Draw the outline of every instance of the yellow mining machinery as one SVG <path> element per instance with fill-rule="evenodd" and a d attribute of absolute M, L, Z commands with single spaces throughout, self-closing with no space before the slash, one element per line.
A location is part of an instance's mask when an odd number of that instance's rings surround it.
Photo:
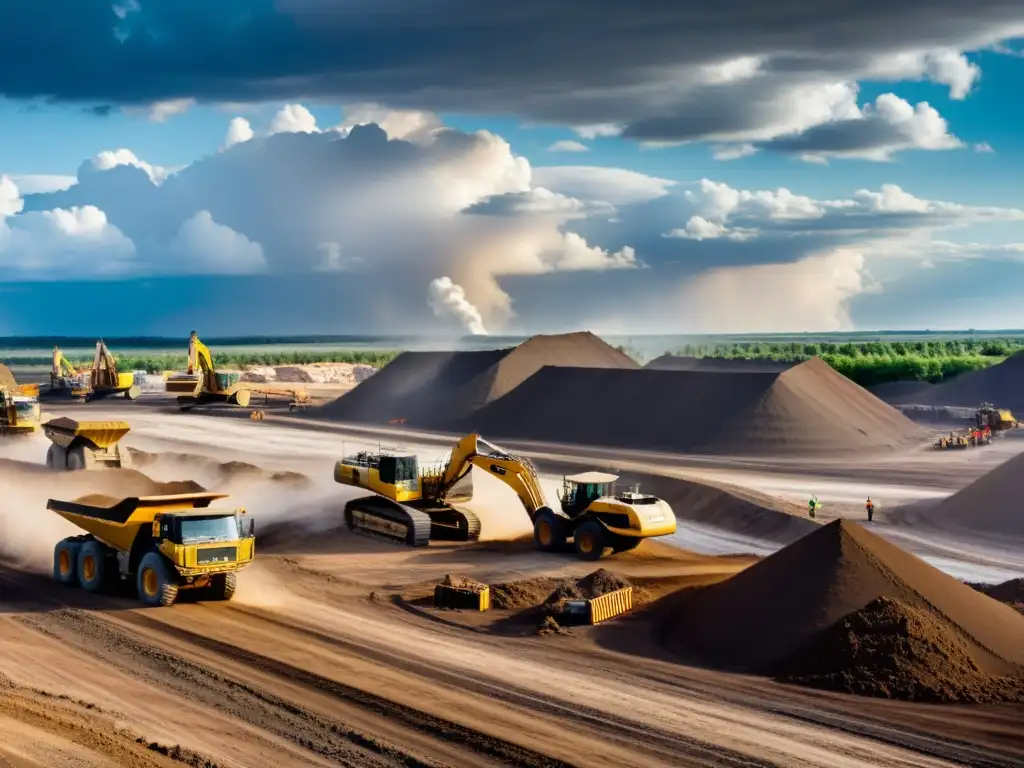
<path fill-rule="evenodd" d="M 51 442 L 46 455 L 46 467 L 58 470 L 85 470 L 103 468 L 130 468 L 132 464 L 130 454 L 117 443 L 130 431 L 130 426 L 122 421 L 78 421 L 65 417 L 46 421 L 42 426 L 44 433 Z"/>
<path fill-rule="evenodd" d="M 80 371 L 73 366 L 58 346 L 54 347 L 49 389 L 44 392 L 44 399 L 81 399 L 87 401 L 119 395 L 123 395 L 126 399 L 135 400 L 141 395 L 141 389 L 135 383 L 134 374 L 130 372 L 124 373 L 118 372 L 116 358 L 112 355 L 104 342 L 101 340 L 96 342 L 93 364 L 89 371 Z"/>
<path fill-rule="evenodd" d="M 5 365 L 0 365 L 0 436 L 30 435 L 36 432 L 39 428 L 42 417 L 38 400 L 38 387 L 34 385 L 18 385 L 9 369 Z"/>
<path fill-rule="evenodd" d="M 215 369 L 212 355 L 208 347 L 198 339 L 196 332 L 192 331 L 189 341 L 188 366 L 185 372 L 170 373 L 166 378 L 165 386 L 166 392 L 178 394 L 177 401 L 183 411 L 202 405 L 225 404 L 247 407 L 254 393 L 264 395 L 265 400 L 272 396 L 288 396 L 290 410 L 311 405 L 310 396 L 302 388 L 271 386 L 241 382 L 241 372 L 220 372 Z"/>
<path fill-rule="evenodd" d="M 999 409 L 995 407 L 990 403 L 983 403 L 979 409 L 975 413 L 976 426 L 980 429 L 987 427 L 993 432 L 998 432 L 1010 429 L 1018 428 L 1019 424 L 1010 410 L 1006 409 Z"/>
<path fill-rule="evenodd" d="M 348 501 L 343 512 L 348 528 L 414 546 L 424 546 L 432 539 L 471 541 L 480 537 L 481 521 L 469 511 L 455 509 L 449 501 L 454 486 L 475 468 L 501 480 L 515 492 L 533 523 L 535 543 L 541 551 L 560 551 L 571 537 L 580 558 L 596 560 L 608 550 L 619 552 L 633 549 L 645 538 L 673 534 L 677 528 L 674 513 L 665 501 L 638 492 L 615 493 L 616 475 L 589 473 L 565 478 L 558 513 L 548 505 L 535 468 L 530 460 L 510 453 L 471 433 L 457 442 L 447 463 L 439 467 L 420 469 L 417 456 L 363 452 L 335 463 L 334 478 L 339 483 L 373 491 L 371 495 Z"/>
<path fill-rule="evenodd" d="M 140 600 L 147 606 L 168 606 L 174 603 L 180 590 L 198 590 L 200 599 L 229 600 L 235 592 L 237 572 L 253 560 L 255 552 L 254 524 L 243 509 L 212 509 L 210 503 L 228 497 L 218 493 L 193 493 L 176 495 L 126 498 L 119 500 L 94 495 L 72 502 L 51 499 L 46 506 L 85 531 L 85 535 L 66 538 L 57 544 L 54 551 L 53 573 L 56 580 L 68 586 L 79 586 L 90 592 L 100 592 L 121 582 L 134 583 Z"/>

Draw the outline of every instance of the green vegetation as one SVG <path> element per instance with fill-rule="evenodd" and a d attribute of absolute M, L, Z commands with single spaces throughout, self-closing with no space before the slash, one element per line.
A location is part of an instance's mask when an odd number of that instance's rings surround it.
<path fill-rule="evenodd" d="M 1024 349 L 1024 338 L 989 339 L 969 339 L 922 341 L 879 341 L 832 343 L 811 343 L 799 342 L 783 343 L 761 342 L 703 345 L 686 345 L 676 353 L 683 356 L 732 359 L 769 360 L 780 362 L 800 362 L 818 356 L 836 370 L 866 388 L 893 381 L 925 381 L 936 383 L 961 373 L 985 368 L 1003 361 L 1006 357 Z"/>
<path fill-rule="evenodd" d="M 381 367 L 389 362 L 399 353 L 394 351 L 342 350 L 326 351 L 277 351 L 242 353 L 213 353 L 215 367 L 227 369 L 248 366 L 279 366 L 331 362 L 362 364 Z M 169 370 L 184 370 L 187 366 L 187 357 L 181 354 L 156 352 L 145 355 L 119 355 L 112 350 L 117 359 L 118 369 L 122 371 L 143 370 L 153 373 Z M 48 366 L 52 363 L 49 356 L 15 357 L 7 358 L 7 364 L 15 366 Z M 89 368 L 92 364 L 92 358 L 69 356 L 70 361 L 76 368 Z"/>

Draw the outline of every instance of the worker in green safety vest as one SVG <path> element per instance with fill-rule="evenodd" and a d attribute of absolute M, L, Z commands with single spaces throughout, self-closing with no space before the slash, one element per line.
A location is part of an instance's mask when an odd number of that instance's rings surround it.
<path fill-rule="evenodd" d="M 808 509 L 809 517 L 813 519 L 816 515 L 816 511 L 820 508 L 821 505 L 816 496 L 812 496 L 808 503 Z"/>

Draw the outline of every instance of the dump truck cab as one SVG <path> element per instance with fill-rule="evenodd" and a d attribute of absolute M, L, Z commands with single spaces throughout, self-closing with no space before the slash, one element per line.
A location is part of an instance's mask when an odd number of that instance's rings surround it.
<path fill-rule="evenodd" d="M 98 592 L 118 581 L 134 581 L 140 599 L 147 605 L 172 605 L 181 589 L 203 590 L 203 598 L 218 600 L 230 599 L 235 590 L 237 572 L 251 562 L 255 553 L 255 525 L 243 509 L 210 508 L 210 503 L 228 497 L 214 492 L 116 499 L 93 496 L 70 502 L 51 499 L 46 506 L 84 530 L 87 535 L 64 539 L 56 545 L 54 553 L 54 577 L 62 583 Z"/>
<path fill-rule="evenodd" d="M 5 389 L 0 389 L 0 434 L 30 434 L 35 432 L 39 427 L 41 417 L 39 401 L 36 397 L 23 394 L 15 394 Z"/>

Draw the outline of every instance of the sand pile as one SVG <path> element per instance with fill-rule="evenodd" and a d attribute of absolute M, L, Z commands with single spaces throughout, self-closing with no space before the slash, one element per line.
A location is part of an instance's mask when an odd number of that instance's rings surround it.
<path fill-rule="evenodd" d="M 870 388 L 870 392 L 884 401 L 895 404 L 910 404 L 923 403 L 928 398 L 928 394 L 935 386 L 926 381 L 895 381 L 880 384 Z"/>
<path fill-rule="evenodd" d="M 383 424 L 395 419 L 404 419 L 406 424 L 435 429 L 460 429 L 462 420 L 476 410 L 510 392 L 545 366 L 586 366 L 594 368 L 639 368 L 633 360 L 590 333 L 574 333 L 554 336 L 535 336 L 517 347 L 485 351 L 459 352 L 406 352 L 347 394 L 320 408 L 317 417 L 346 422 Z"/>
<path fill-rule="evenodd" d="M 1020 504 L 1021 489 L 1024 476 L 1024 454 L 1019 454 L 981 477 L 955 494 L 941 501 L 927 513 L 927 520 L 943 527 L 1024 539 L 1024 512 Z"/>
<path fill-rule="evenodd" d="M 901 674 L 920 673 L 917 683 L 900 682 L 899 692 L 944 690 L 926 679 L 934 670 L 935 659 L 923 650 L 936 647 L 956 650 L 959 659 L 969 658 L 976 673 L 991 678 L 1024 674 L 1024 618 L 1008 607 L 983 595 L 860 526 L 845 520 L 836 520 L 723 582 L 701 589 L 668 618 L 666 639 L 677 651 L 695 655 L 709 662 L 759 673 L 852 680 L 865 692 L 889 686 L 896 692 L 884 652 L 870 649 L 893 648 L 891 622 L 906 624 L 909 639 L 900 642 L 909 655 L 899 661 Z M 962 690 L 978 688 L 978 679 L 964 677 Z M 864 611 L 881 597 L 898 602 L 900 606 L 877 604 Z M 800 667 L 800 658 L 809 665 L 820 654 L 822 667 Z"/>
<path fill-rule="evenodd" d="M 797 654 L 786 664 L 780 680 L 824 689 L 869 696 L 939 703 L 970 703 L 1024 700 L 1024 681 L 1020 677 L 987 675 L 976 663 L 968 640 L 952 631 L 931 611 L 914 608 L 898 600 L 881 597 L 829 628 L 807 648 Z"/>
<path fill-rule="evenodd" d="M 999 407 L 1024 412 L 1024 352 L 1019 352 L 997 365 L 981 370 L 961 374 L 945 382 L 916 390 L 886 396 L 894 402 L 936 405 L 947 405 L 977 408 L 983 402 L 990 402 Z"/>
<path fill-rule="evenodd" d="M 267 480 L 300 488 L 311 488 L 314 482 L 307 476 L 297 472 L 268 470 L 253 464 L 237 461 L 219 462 L 204 456 L 171 452 L 156 454 L 129 448 L 136 467 L 144 468 L 154 468 L 163 465 L 172 465 L 176 471 L 199 473 L 210 485 L 219 486 L 237 480 L 257 481 Z"/>
<path fill-rule="evenodd" d="M 691 453 L 780 454 L 798 455 L 877 451 L 925 442 L 927 433 L 893 408 L 838 373 L 817 358 L 780 373 L 564 368 L 546 367 L 508 394 L 473 414 L 463 425 L 496 439 L 509 438 Z"/>
<path fill-rule="evenodd" d="M 54 472 L 41 465 L 0 459 L 0 488 L 10 483 L 12 488 L 25 485 L 38 486 L 38 481 L 45 481 L 45 490 L 52 498 L 73 499 L 92 493 L 121 498 L 130 497 L 200 492 L 205 490 L 203 486 L 191 481 L 158 482 L 151 479 L 141 472 L 133 469 L 123 469 L 81 472 Z"/>
<path fill-rule="evenodd" d="M 706 357 L 701 358 L 680 356 L 665 354 L 651 361 L 644 368 L 652 370 L 666 370 L 720 372 L 769 372 L 780 373 L 793 367 L 796 363 L 779 362 L 768 360 L 722 359 Z"/>
<path fill-rule="evenodd" d="M 377 369 L 370 365 L 343 363 L 315 363 L 284 366 L 259 366 L 247 367 L 242 376 L 242 381 L 257 383 L 303 383 L 344 385 L 353 387 L 364 381 L 377 372 Z"/>
<path fill-rule="evenodd" d="M 1024 578 L 1016 578 L 995 585 L 991 584 L 970 583 L 967 585 L 994 599 L 1009 605 L 1020 613 L 1024 614 Z"/>

